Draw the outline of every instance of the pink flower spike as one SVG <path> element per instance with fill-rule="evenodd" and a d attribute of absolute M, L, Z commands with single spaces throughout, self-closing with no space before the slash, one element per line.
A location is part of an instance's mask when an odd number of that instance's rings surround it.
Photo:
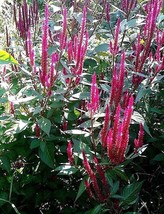
<path fill-rule="evenodd" d="M 106 19 L 109 24 L 110 21 L 110 13 L 109 15 L 110 11 L 110 7 L 108 2 L 107 1 L 105 10 L 106 14 Z"/>
<path fill-rule="evenodd" d="M 117 88 L 118 86 L 117 90 L 117 94 L 115 98 L 115 107 L 117 107 L 121 99 L 123 88 L 124 84 L 125 68 L 125 52 L 123 52 L 121 59 L 121 63 L 120 67 L 119 78 L 117 82 Z"/>
<path fill-rule="evenodd" d="M 89 102 L 88 106 L 88 110 L 92 113 L 90 114 L 94 114 L 99 108 L 99 93 L 98 88 L 96 82 L 96 74 L 95 72 L 92 76 L 91 92 L 90 104 Z"/>
<path fill-rule="evenodd" d="M 67 34 L 66 36 L 67 24 L 67 11 L 66 7 L 64 7 L 63 12 L 63 27 L 62 31 L 60 35 L 60 50 L 63 50 L 66 46 Z"/>
<path fill-rule="evenodd" d="M 30 64 L 32 67 L 35 66 L 35 54 L 33 48 L 32 40 L 31 36 L 31 32 L 29 28 L 27 36 L 27 47 L 28 53 L 30 60 Z"/>
<path fill-rule="evenodd" d="M 42 43 L 42 51 L 41 68 L 41 82 L 43 86 L 47 86 L 44 84 L 48 81 L 46 81 L 48 66 L 48 19 L 49 13 L 48 8 L 48 4 L 46 4 L 45 11 L 45 18 L 43 22 L 43 26 Z"/>
<path fill-rule="evenodd" d="M 80 40 L 79 42 L 80 50 L 82 45 L 85 29 L 86 23 L 86 17 L 87 11 L 85 6 L 84 5 L 82 19 L 81 23 L 81 27 L 80 30 L 81 28 L 80 35 Z"/>
<path fill-rule="evenodd" d="M 36 121 L 35 128 L 35 134 L 38 139 L 40 136 L 40 128 L 37 122 Z"/>
<path fill-rule="evenodd" d="M 100 133 L 100 137 L 103 147 L 106 148 L 107 146 L 107 140 L 108 128 L 110 119 L 110 115 L 109 106 L 108 104 L 106 108 L 105 115 L 104 124 L 102 129 Z"/>
<path fill-rule="evenodd" d="M 114 144 L 116 142 L 117 132 L 118 134 L 118 129 L 120 121 L 120 112 L 121 108 L 120 105 L 118 105 L 116 111 L 114 120 L 113 131 L 113 140 Z"/>
<path fill-rule="evenodd" d="M 142 147 L 143 143 L 144 132 L 142 123 L 140 123 L 140 129 L 138 135 L 138 139 L 135 139 L 134 141 L 135 151 L 136 153 L 138 149 Z"/>
<path fill-rule="evenodd" d="M 114 53 L 112 54 L 116 55 L 118 52 L 118 48 L 119 50 L 118 45 L 118 39 L 120 28 L 121 19 L 119 17 L 116 25 L 115 34 L 114 47 Z"/>
<path fill-rule="evenodd" d="M 105 187 L 106 192 L 109 194 L 109 188 L 107 180 L 105 176 L 105 175 L 104 171 L 102 167 L 99 163 L 96 157 L 95 155 L 94 160 L 96 167 L 96 169 L 101 179 L 101 181 Z"/>
<path fill-rule="evenodd" d="M 69 141 L 67 147 L 67 152 L 69 163 L 72 165 L 74 163 L 73 152 L 72 143 L 73 142 Z"/>
<path fill-rule="evenodd" d="M 90 184 L 88 180 L 85 180 L 85 184 L 84 182 L 86 189 L 87 193 L 89 197 L 90 198 L 94 197 L 93 196 L 92 190 L 91 189 Z"/>

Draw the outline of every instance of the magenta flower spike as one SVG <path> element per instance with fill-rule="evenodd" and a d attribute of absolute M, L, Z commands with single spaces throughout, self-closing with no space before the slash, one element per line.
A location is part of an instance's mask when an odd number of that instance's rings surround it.
<path fill-rule="evenodd" d="M 43 26 L 42 43 L 42 52 L 41 65 L 40 80 L 43 86 L 45 87 L 48 83 L 47 80 L 48 82 L 48 16 L 49 18 L 48 4 L 46 4 L 45 11 L 45 18 L 43 22 Z"/>
<path fill-rule="evenodd" d="M 106 15 L 106 19 L 109 24 L 110 20 L 110 9 L 109 2 L 107 2 L 106 5 L 105 9 Z"/>
<path fill-rule="evenodd" d="M 115 154 L 113 154 L 113 132 L 111 128 L 108 133 L 107 140 L 107 154 L 111 161 L 112 163 L 115 157 Z"/>
<path fill-rule="evenodd" d="M 129 12 L 135 8 L 137 1 L 138 0 L 122 0 L 121 4 L 122 6 L 122 10 L 128 14 Z"/>
<path fill-rule="evenodd" d="M 28 30 L 27 39 L 27 44 L 28 54 L 30 59 L 30 63 L 31 67 L 35 66 L 35 55 L 32 42 L 31 33 L 30 29 Z"/>
<path fill-rule="evenodd" d="M 137 150 L 142 147 L 143 143 L 144 132 L 142 123 L 140 123 L 140 129 L 138 135 L 138 139 L 136 139 L 135 138 L 134 143 L 135 149 L 134 147 L 134 152 L 137 153 Z"/>
<path fill-rule="evenodd" d="M 105 118 L 103 127 L 100 133 L 100 137 L 103 147 L 106 148 L 107 146 L 107 139 L 108 129 L 110 118 L 110 116 L 109 105 L 107 105 L 105 113 Z"/>
<path fill-rule="evenodd" d="M 125 109 L 127 108 L 129 99 L 130 97 L 128 90 L 126 90 L 123 96 L 122 107 L 122 109 L 126 110 Z"/>
<path fill-rule="evenodd" d="M 120 109 L 121 111 L 120 103 L 117 107 L 114 120 L 113 129 L 113 140 L 115 143 L 118 131 L 118 129 L 120 121 Z"/>
<path fill-rule="evenodd" d="M 99 200 L 103 202 L 104 200 L 105 199 L 103 194 L 102 193 L 100 188 L 99 188 L 97 180 L 95 175 L 92 169 L 91 168 L 91 167 L 86 157 L 84 150 L 82 151 L 83 157 L 83 164 L 92 182 L 93 190 L 94 188 L 95 193 L 99 199 Z"/>
<path fill-rule="evenodd" d="M 133 107 L 134 99 L 132 95 L 131 96 L 129 99 L 128 105 L 126 109 L 125 109 L 123 121 L 124 124 L 123 133 L 125 133 L 127 129 L 128 130 L 129 129 L 131 118 L 133 110 Z"/>
<path fill-rule="evenodd" d="M 115 107 L 116 105 L 116 108 L 119 103 L 121 99 L 123 88 L 124 84 L 125 68 L 125 52 L 123 52 L 121 59 L 120 70 L 118 79 L 117 88 L 118 86 L 117 90 L 117 94 L 115 98 Z"/>
<path fill-rule="evenodd" d="M 141 61 L 138 70 L 139 71 L 141 72 L 144 64 L 149 54 L 149 50 L 150 50 L 151 43 L 154 33 L 156 30 L 156 22 L 157 16 L 158 16 L 162 6 L 162 0 L 155 0 L 157 1 L 151 0 L 148 6 L 147 5 L 148 10 L 147 8 L 148 13 L 146 21 L 144 28 L 144 37 L 147 39 L 142 56 L 141 57 Z"/>
<path fill-rule="evenodd" d="M 110 105 L 112 105 L 114 101 L 116 93 L 117 87 L 118 87 L 117 84 L 117 79 L 116 66 L 115 66 L 113 71 L 113 75 L 112 79 L 111 88 L 110 101 Z"/>
<path fill-rule="evenodd" d="M 113 56 L 117 55 L 119 49 L 118 44 L 118 40 L 120 28 L 120 25 L 121 21 L 119 17 L 116 25 L 115 32 L 114 42 L 113 45 L 111 41 L 110 40 L 109 47 L 110 51 Z"/>
<path fill-rule="evenodd" d="M 102 167 L 99 163 L 96 157 L 94 157 L 94 162 L 96 166 L 96 169 L 100 177 L 101 181 L 105 188 L 107 194 L 109 194 L 109 188 L 107 180 L 105 176 L 105 175 L 104 171 Z"/>
<path fill-rule="evenodd" d="M 123 119 L 121 116 L 121 109 L 120 104 L 118 105 L 116 110 L 115 117 L 114 121 L 113 128 L 110 128 L 107 138 L 107 154 L 113 164 L 118 164 L 124 161 L 124 158 L 126 150 L 129 140 L 129 130 L 130 122 L 132 114 L 133 108 L 133 104 L 134 100 L 132 95 L 129 99 L 128 104 L 129 105 L 125 108 Z"/>
<path fill-rule="evenodd" d="M 114 103 L 116 109 L 121 99 L 122 95 L 123 88 L 124 84 L 125 68 L 125 53 L 123 52 L 121 59 L 120 69 L 119 74 L 117 74 L 117 70 L 115 69 L 117 69 L 116 64 L 113 71 L 113 76 L 111 86 L 110 105 L 112 105 Z"/>
<path fill-rule="evenodd" d="M 40 136 L 40 128 L 37 122 L 36 121 L 35 128 L 35 134 L 38 139 Z"/>
<path fill-rule="evenodd" d="M 63 12 L 63 27 L 62 31 L 60 35 L 60 50 L 61 50 L 65 49 L 66 45 L 67 36 L 66 32 L 67 28 L 67 11 L 66 7 L 64 7 Z"/>
<path fill-rule="evenodd" d="M 67 147 L 67 154 L 69 162 L 71 165 L 74 163 L 73 152 L 72 143 L 73 142 L 69 141 Z"/>
<path fill-rule="evenodd" d="M 93 195 L 91 188 L 90 183 L 88 180 L 87 180 L 85 180 L 85 184 L 84 182 L 86 189 L 87 193 L 90 199 L 91 197 L 92 199 Z"/>
<path fill-rule="evenodd" d="M 49 90 L 48 94 L 50 97 L 51 93 L 51 90 L 53 86 L 55 79 L 56 81 L 57 75 L 55 72 L 55 64 L 58 60 L 58 54 L 56 53 L 52 53 L 51 58 L 50 72 L 49 77 L 49 81 L 47 81 L 48 85 L 47 86 Z"/>
<path fill-rule="evenodd" d="M 88 103 L 88 109 L 91 113 L 92 116 L 99 108 L 99 92 L 96 82 L 96 74 L 95 72 L 92 76 L 91 92 L 90 101 L 90 103 Z"/>

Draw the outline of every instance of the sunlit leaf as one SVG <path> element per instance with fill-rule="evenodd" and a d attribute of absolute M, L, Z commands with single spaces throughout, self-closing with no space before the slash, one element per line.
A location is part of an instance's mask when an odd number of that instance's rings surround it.
<path fill-rule="evenodd" d="M 0 50 L 0 64 L 9 64 L 9 63 L 17 65 L 19 64 L 18 61 L 13 58 L 10 54 L 3 50 Z"/>

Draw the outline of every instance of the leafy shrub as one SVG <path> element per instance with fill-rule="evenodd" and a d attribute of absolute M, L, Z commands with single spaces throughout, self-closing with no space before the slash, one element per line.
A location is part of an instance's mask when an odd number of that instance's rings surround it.
<path fill-rule="evenodd" d="M 0 51 L 1 74 L 0 99 L 1 142 L 0 147 L 0 169 L 1 173 L 0 184 L 0 208 L 2 213 L 51 213 L 55 211 L 59 213 L 137 213 L 162 213 L 164 208 L 162 203 L 163 193 L 162 189 L 163 145 L 162 103 L 163 99 L 163 73 L 164 67 L 163 46 L 164 42 L 162 5 L 162 1 L 101 1 L 101 3 L 93 1 L 68 1 L 64 3 L 60 1 L 46 3 L 35 0 L 21 2 L 15 1 L 11 4 L 15 26 L 15 32 L 10 35 L 10 29 L 6 28 L 6 40 L 5 51 Z"/>

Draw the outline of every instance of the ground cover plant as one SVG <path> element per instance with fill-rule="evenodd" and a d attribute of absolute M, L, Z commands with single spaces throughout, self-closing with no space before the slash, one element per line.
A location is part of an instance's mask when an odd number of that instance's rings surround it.
<path fill-rule="evenodd" d="M 7 0 L 2 7 L 1 30 L 3 34 L 1 38 L 0 63 L 0 125 L 0 213 L 80 213 L 90 214 L 106 213 L 115 214 L 164 213 L 163 199 L 164 195 L 163 172 L 164 163 L 163 100 L 164 93 L 163 86 L 164 57 L 163 52 L 164 46 L 164 6 L 162 0 L 130 0 L 110 1 L 106 0 L 98 1 L 59 1 L 27 0 L 17 1 Z"/>

